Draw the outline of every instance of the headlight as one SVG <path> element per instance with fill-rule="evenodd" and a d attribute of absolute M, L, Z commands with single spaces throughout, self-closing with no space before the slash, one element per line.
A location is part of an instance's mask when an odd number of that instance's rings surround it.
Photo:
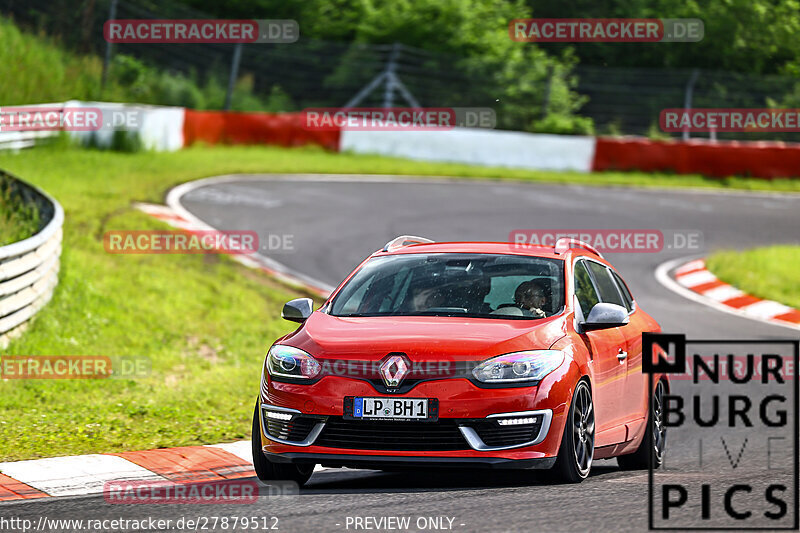
<path fill-rule="evenodd" d="M 529 381 L 538 381 L 561 365 L 564 360 L 564 353 L 559 350 L 530 350 L 532 351 L 517 352 L 494 357 L 483 362 L 473 369 L 472 373 L 477 380 L 486 383 L 511 383 Z"/>
<path fill-rule="evenodd" d="M 307 379 L 308 380 L 315 378 L 320 373 L 321 369 L 320 365 L 316 359 L 306 352 L 297 348 L 283 345 L 273 345 L 268 352 L 266 367 L 270 375 L 283 378 Z"/>

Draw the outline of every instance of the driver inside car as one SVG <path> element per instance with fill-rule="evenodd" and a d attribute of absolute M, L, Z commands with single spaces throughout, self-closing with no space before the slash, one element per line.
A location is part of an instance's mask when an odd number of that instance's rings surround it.
<path fill-rule="evenodd" d="M 515 291 L 514 300 L 516 305 L 522 309 L 524 314 L 526 312 L 537 318 L 546 318 L 546 313 L 543 309 L 547 303 L 546 289 L 543 283 L 537 280 L 530 280 L 520 284 Z"/>

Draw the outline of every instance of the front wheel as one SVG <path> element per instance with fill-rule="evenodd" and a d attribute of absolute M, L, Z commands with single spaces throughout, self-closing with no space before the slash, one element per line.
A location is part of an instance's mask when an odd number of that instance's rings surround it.
<path fill-rule="evenodd" d="M 313 473 L 315 464 L 301 465 L 274 463 L 270 462 L 263 453 L 261 446 L 261 428 L 259 418 L 259 403 L 257 400 L 254 412 L 251 439 L 253 462 L 254 469 L 259 480 L 264 481 L 294 481 L 300 486 L 304 485 L 310 478 Z"/>
<path fill-rule="evenodd" d="M 664 398 L 666 389 L 663 381 L 659 381 L 654 389 L 652 401 L 652 409 L 648 415 L 647 431 L 636 451 L 630 454 L 622 455 L 617 458 L 618 463 L 622 469 L 631 470 L 646 469 L 652 463 L 654 469 L 659 468 L 663 462 L 666 439 L 666 426 L 664 422 Z"/>
<path fill-rule="evenodd" d="M 591 392 L 585 381 L 579 381 L 576 387 L 569 410 L 561 443 L 556 462 L 553 468 L 553 473 L 559 480 L 569 483 L 578 483 L 587 478 L 591 469 L 594 450 L 595 434 L 595 420 Z"/>

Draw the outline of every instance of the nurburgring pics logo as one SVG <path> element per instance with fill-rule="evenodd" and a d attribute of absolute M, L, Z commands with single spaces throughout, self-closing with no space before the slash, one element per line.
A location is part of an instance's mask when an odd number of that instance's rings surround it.
<path fill-rule="evenodd" d="M 251 231 L 198 231 L 158 230 L 137 230 L 135 231 L 109 231 L 104 234 L 103 241 L 104 247 L 107 253 L 116 254 L 212 254 L 216 253 L 235 254 L 251 254 L 257 252 L 259 247 L 258 233 Z"/>
<path fill-rule="evenodd" d="M 508 31 L 511 39 L 518 42 L 538 42 L 542 43 L 563 42 L 700 42 L 704 35 L 704 22 L 700 19 L 644 19 L 622 18 L 575 18 L 567 19 L 545 18 L 532 18 L 530 19 L 514 19 L 509 22 Z"/>
<path fill-rule="evenodd" d="M 642 372 L 649 377 L 650 416 L 659 430 L 666 430 L 666 448 L 660 469 L 649 463 L 649 530 L 797 530 L 800 520 L 798 437 L 800 426 L 798 419 L 800 384 L 796 371 L 800 357 L 800 341 L 788 339 L 750 340 L 690 340 L 681 334 L 643 333 L 642 338 Z M 662 395 L 654 396 L 655 380 L 667 378 L 669 383 Z"/>
<path fill-rule="evenodd" d="M 448 130 L 460 127 L 493 129 L 496 124 L 496 114 L 492 108 L 401 108 L 310 108 L 303 110 L 303 126 L 305 130 L 328 131 L 351 130 L 374 131 L 403 131 Z"/>
<path fill-rule="evenodd" d="M 769 109 L 747 108 L 700 108 L 694 109 L 671 108 L 662 110 L 659 116 L 660 129 L 665 132 L 783 132 L 800 132 L 800 109 Z"/>
<path fill-rule="evenodd" d="M 593 229 L 515 229 L 510 232 L 508 240 L 518 246 L 540 246 L 553 247 L 560 238 L 577 239 L 596 248 L 601 253 L 656 253 L 668 250 L 700 250 L 703 246 L 703 234 L 699 231 L 691 231 L 675 230 L 665 231 L 649 229 L 609 229 L 605 230 Z"/>
<path fill-rule="evenodd" d="M 294 20 L 287 19 L 275 20 L 241 20 L 183 19 L 179 20 L 153 19 L 115 19 L 104 22 L 103 33 L 106 41 L 112 43 L 138 43 L 143 44 L 170 43 L 295 43 L 299 38 L 299 24 Z"/>

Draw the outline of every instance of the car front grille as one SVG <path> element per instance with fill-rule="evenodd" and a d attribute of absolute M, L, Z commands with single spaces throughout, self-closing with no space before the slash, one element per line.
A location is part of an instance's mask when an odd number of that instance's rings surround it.
<path fill-rule="evenodd" d="M 541 421 L 542 417 L 538 417 L 538 422 L 534 424 L 502 426 L 498 424 L 496 420 L 487 420 L 469 424 L 477 433 L 480 438 L 487 446 L 494 447 L 501 447 L 512 446 L 534 441 L 538 435 L 541 428 Z"/>
<path fill-rule="evenodd" d="M 324 428 L 314 444 L 326 447 L 371 450 L 416 451 L 434 451 L 465 450 L 470 448 L 458 428 L 457 420 L 443 419 L 436 422 L 374 421 L 346 420 L 341 417 L 331 416 L 328 420 Z"/>
<path fill-rule="evenodd" d="M 313 418 L 299 416 L 290 421 L 286 421 L 274 419 L 266 419 L 266 430 L 269 436 L 292 442 L 300 442 L 305 440 L 313 428 L 319 420 Z"/>

